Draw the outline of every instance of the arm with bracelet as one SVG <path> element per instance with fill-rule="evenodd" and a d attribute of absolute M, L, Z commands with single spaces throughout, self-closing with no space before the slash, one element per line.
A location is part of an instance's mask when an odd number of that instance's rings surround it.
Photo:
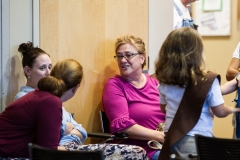
<path fill-rule="evenodd" d="M 240 136 L 240 130 L 239 126 L 240 120 L 240 116 L 238 112 L 239 112 L 240 108 L 239 109 L 240 105 L 240 104 L 238 100 L 239 95 L 238 95 L 240 92 L 239 93 L 240 87 L 240 73 L 238 73 L 236 77 L 230 81 L 229 81 L 223 85 L 221 87 L 221 91 L 223 95 L 225 95 L 233 92 L 237 90 L 238 90 L 238 92 L 235 100 L 237 104 L 236 107 L 237 108 L 229 108 L 229 114 L 234 113 L 235 113 L 233 117 L 234 134 L 233 137 L 235 138 L 239 138 Z"/>
<path fill-rule="evenodd" d="M 226 82 L 225 84 L 221 86 L 221 91 L 223 95 L 225 95 L 233 92 L 237 90 L 239 90 L 240 83 L 239 79 L 240 81 L 240 73 L 237 73 L 239 74 L 235 77 L 237 78 L 235 78 L 230 81 Z M 218 113 L 220 117 L 224 117 L 232 113 L 239 112 L 240 110 L 240 108 L 235 108 L 224 106 L 226 107 L 224 107 L 220 110 L 215 111 L 217 115 L 215 116 L 218 116 Z M 214 114 L 214 111 L 213 112 Z"/>

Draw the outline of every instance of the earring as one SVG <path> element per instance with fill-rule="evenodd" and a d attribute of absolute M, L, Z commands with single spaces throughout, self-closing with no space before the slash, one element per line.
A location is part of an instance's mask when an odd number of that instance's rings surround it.
<path fill-rule="evenodd" d="M 32 77 L 30 75 L 26 77 L 29 79 Z"/>

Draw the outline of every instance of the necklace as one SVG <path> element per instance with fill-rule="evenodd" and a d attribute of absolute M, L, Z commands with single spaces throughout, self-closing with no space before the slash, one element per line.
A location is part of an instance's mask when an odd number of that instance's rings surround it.
<path fill-rule="evenodd" d="M 144 76 L 145 75 L 141 74 L 141 77 L 139 82 L 134 81 L 134 83 L 130 81 L 129 82 L 130 84 L 137 88 L 142 88 L 144 84 Z"/>

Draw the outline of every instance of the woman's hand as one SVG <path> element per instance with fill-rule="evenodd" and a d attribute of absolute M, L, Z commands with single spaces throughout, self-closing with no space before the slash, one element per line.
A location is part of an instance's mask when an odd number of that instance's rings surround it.
<path fill-rule="evenodd" d="M 57 150 L 61 150 L 66 151 L 66 148 L 62 146 L 58 146 L 57 149 Z"/>
<path fill-rule="evenodd" d="M 74 125 L 72 123 L 68 122 L 66 122 L 66 127 L 64 132 L 64 136 L 65 135 L 71 134 L 69 133 L 74 129 Z"/>
<path fill-rule="evenodd" d="M 159 137 L 158 135 L 159 139 L 158 141 L 162 143 L 164 143 L 165 138 L 164 140 L 165 135 L 164 132 L 157 131 L 159 132 Z"/>
<path fill-rule="evenodd" d="M 164 142 L 164 136 L 165 138 L 164 132 L 159 132 L 161 131 L 154 130 L 147 128 L 144 127 L 137 124 L 134 125 L 128 128 L 121 131 L 121 133 L 125 133 L 128 134 L 129 138 L 143 140 L 155 140 L 162 143 Z"/>

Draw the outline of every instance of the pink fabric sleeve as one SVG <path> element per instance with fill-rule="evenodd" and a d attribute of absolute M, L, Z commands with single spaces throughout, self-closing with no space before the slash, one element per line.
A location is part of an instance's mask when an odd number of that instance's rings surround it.
<path fill-rule="evenodd" d="M 111 133 L 114 133 L 120 131 L 129 127 L 135 124 L 137 124 L 133 119 L 129 118 L 129 114 L 128 105 L 126 98 L 127 98 L 124 93 L 124 89 L 122 88 L 121 81 L 117 81 L 116 79 L 112 78 L 105 84 L 105 85 L 103 93 L 103 103 L 104 109 L 108 118 L 110 122 L 110 129 Z"/>

